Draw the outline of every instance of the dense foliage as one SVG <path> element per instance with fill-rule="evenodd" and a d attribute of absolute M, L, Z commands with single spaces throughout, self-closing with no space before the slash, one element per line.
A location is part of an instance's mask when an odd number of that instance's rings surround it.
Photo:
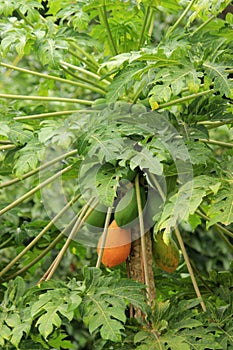
<path fill-rule="evenodd" d="M 198 350 L 231 349 L 233 344 L 232 261 L 233 239 L 233 79 L 232 53 L 233 15 L 230 11 L 223 15 L 223 10 L 232 2 L 221 0 L 168 0 L 96 0 L 78 1 L 0 0 L 0 221 L 0 349 L 77 349 Z M 107 211 L 104 234 L 113 215 L 110 209 L 120 200 L 122 189 L 130 184 L 135 184 L 139 219 L 136 223 L 142 240 L 142 260 L 138 261 L 139 266 L 144 264 L 145 280 L 136 281 L 128 276 L 128 262 L 112 269 L 104 268 L 97 257 L 96 246 L 103 228 L 94 229 L 85 223 L 98 201 Z M 172 238 L 179 247 L 180 261 L 175 273 L 169 275 L 144 255 L 144 230 L 148 231 L 154 244 L 162 233 L 164 244 L 168 246 Z M 147 279 L 147 266 L 153 268 L 156 291 L 156 301 L 151 296 L 145 286 Z M 146 200 L 153 199 L 153 216 L 141 216 L 144 203 L 139 186 L 144 187 Z"/>

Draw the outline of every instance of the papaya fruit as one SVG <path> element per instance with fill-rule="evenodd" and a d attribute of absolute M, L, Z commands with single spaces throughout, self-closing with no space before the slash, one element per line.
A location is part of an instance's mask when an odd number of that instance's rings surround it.
<path fill-rule="evenodd" d="M 94 228 L 102 228 L 104 227 L 107 210 L 107 207 L 101 204 L 98 204 L 96 207 L 90 214 L 86 220 L 87 225 L 88 224 Z"/>
<path fill-rule="evenodd" d="M 106 238 L 102 259 L 102 263 L 107 267 L 113 267 L 118 265 L 122 263 L 126 260 L 130 253 L 131 247 L 131 229 L 123 229 L 118 226 L 114 219 L 110 225 L 109 225 Z M 101 235 L 98 242 L 97 251 L 98 255 L 102 244 L 102 235 Z"/>
<path fill-rule="evenodd" d="M 122 227 L 127 228 L 135 224 L 134 220 L 138 217 L 138 208 L 137 204 L 136 191 L 135 187 L 131 187 L 126 193 L 120 200 L 117 205 L 115 209 L 114 218 L 118 226 Z M 146 199 L 145 191 L 143 187 L 140 187 L 141 203 L 142 201 L 142 209 L 145 205 Z"/>
<path fill-rule="evenodd" d="M 161 233 L 157 233 L 153 242 L 153 257 L 156 264 L 163 270 L 169 273 L 171 273 L 175 271 L 178 266 L 179 262 L 179 250 L 174 240 L 173 240 L 171 236 L 168 241 L 165 243 L 163 239 L 163 234 Z"/>

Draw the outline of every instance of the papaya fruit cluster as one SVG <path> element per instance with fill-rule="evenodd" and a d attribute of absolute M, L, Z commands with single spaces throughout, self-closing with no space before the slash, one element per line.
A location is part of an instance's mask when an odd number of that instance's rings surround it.
<path fill-rule="evenodd" d="M 125 261 L 130 253 L 131 245 L 131 228 L 138 224 L 138 207 L 136 191 L 134 184 L 128 181 L 126 186 L 120 188 L 118 197 L 115 202 L 115 205 L 111 219 L 111 223 L 108 228 L 102 259 L 102 263 L 107 267 L 113 267 L 120 264 Z M 140 185 L 140 196 L 143 213 L 144 224 L 146 231 L 153 226 L 153 217 L 159 212 L 162 201 L 156 190 L 150 188 L 146 191 L 144 187 Z M 103 228 L 105 223 L 107 207 L 102 204 L 98 204 L 96 208 L 91 213 L 86 220 L 86 222 L 90 231 L 97 228 Z M 102 243 L 103 236 L 101 235 L 98 242 L 97 253 L 99 254 Z"/>

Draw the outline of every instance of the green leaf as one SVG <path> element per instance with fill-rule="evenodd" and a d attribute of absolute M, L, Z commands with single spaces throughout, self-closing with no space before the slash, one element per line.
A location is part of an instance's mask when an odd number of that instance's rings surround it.
<path fill-rule="evenodd" d="M 24 145 L 28 142 L 30 141 L 33 136 L 33 133 L 30 131 L 24 128 L 21 124 L 16 123 L 10 126 L 9 134 L 8 136 L 10 141 L 16 145 Z"/>
<path fill-rule="evenodd" d="M 213 78 L 214 84 L 214 89 L 216 92 L 220 92 L 221 95 L 225 95 L 226 97 L 233 98 L 233 83 L 228 78 L 228 74 L 225 70 L 226 66 L 220 65 L 213 63 L 207 62 L 203 64 L 212 80 Z"/>
<path fill-rule="evenodd" d="M 213 225 L 218 222 L 223 224 L 227 226 L 228 225 L 230 225 L 233 221 L 233 189 L 232 185 L 230 185 L 226 188 L 221 189 L 213 199 L 211 205 L 208 210 L 206 214 L 210 217 L 210 221 L 207 224 L 207 228 L 211 227 Z"/>
<path fill-rule="evenodd" d="M 152 173 L 158 175 L 162 175 L 163 171 L 163 168 L 157 156 L 154 156 L 152 152 L 151 152 L 146 148 L 141 148 L 143 149 L 130 159 L 130 165 L 133 170 L 137 167 L 138 167 L 142 170 L 148 170 Z"/>
<path fill-rule="evenodd" d="M 107 102 L 113 102 L 117 101 L 118 98 L 123 96 L 123 95 L 127 94 L 127 92 L 132 86 L 134 82 L 134 80 L 133 79 L 136 73 L 137 75 L 141 67 L 135 66 L 137 67 L 128 67 L 130 68 L 124 70 L 117 75 L 109 87 L 108 92 L 106 96 L 107 100 Z"/>
<path fill-rule="evenodd" d="M 23 174 L 35 169 L 38 165 L 39 161 L 41 161 L 42 157 L 43 154 L 45 150 L 43 146 L 39 143 L 38 143 L 36 139 L 32 139 L 31 141 L 26 144 L 26 146 L 25 146 L 18 151 L 15 158 L 16 158 L 13 169 L 17 177 L 21 178 Z"/>
<path fill-rule="evenodd" d="M 60 317 L 58 316 L 57 311 L 57 305 L 53 305 L 52 303 L 48 303 L 46 306 L 46 313 L 39 317 L 39 318 L 36 323 L 36 326 L 38 326 L 39 331 L 44 338 L 47 339 L 47 338 L 53 331 L 54 326 L 56 327 L 60 327 L 62 322 Z"/>
<path fill-rule="evenodd" d="M 24 335 L 28 335 L 28 334 L 30 330 L 31 326 L 29 322 L 24 322 L 15 326 L 14 327 L 12 331 L 12 335 L 10 341 L 15 347 L 19 347 L 18 346 L 22 339 Z"/>
<path fill-rule="evenodd" d="M 109 207 L 111 207 L 113 203 L 113 201 L 116 195 L 116 190 L 119 180 L 117 179 L 115 167 L 110 164 L 107 163 L 102 166 L 99 169 L 96 175 L 96 188 L 98 197 L 101 203 Z"/>
<path fill-rule="evenodd" d="M 160 230 L 164 229 L 168 232 L 181 220 L 188 221 L 189 215 L 193 215 L 201 203 L 203 199 L 207 194 L 212 192 L 211 186 L 214 186 L 214 189 L 219 188 L 220 183 L 219 179 L 212 178 L 207 176 L 198 176 L 191 181 L 181 186 L 177 193 L 171 197 L 164 207 L 162 215 L 158 223 L 158 227 Z"/>
<path fill-rule="evenodd" d="M 119 280 L 119 276 L 106 276 L 102 275 L 99 269 L 92 268 L 85 271 L 86 280 L 85 283 L 88 289 L 81 306 L 81 310 L 84 322 L 87 324 L 91 333 L 98 329 L 99 329 L 102 338 L 117 342 L 121 340 L 122 331 L 124 330 L 124 324 L 126 320 L 125 310 L 127 305 L 131 302 L 144 308 L 147 309 L 144 292 L 142 295 L 142 286 L 137 282 L 124 279 L 125 280 Z"/>

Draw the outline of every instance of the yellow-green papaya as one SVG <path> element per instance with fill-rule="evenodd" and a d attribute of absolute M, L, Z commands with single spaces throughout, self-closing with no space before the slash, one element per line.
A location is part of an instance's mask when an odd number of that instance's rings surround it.
<path fill-rule="evenodd" d="M 115 209 L 114 218 L 118 226 L 126 228 L 135 225 L 135 221 L 134 221 L 138 216 L 138 209 L 136 193 L 135 187 L 131 187 L 126 193 L 120 200 L 117 205 Z M 140 193 L 142 205 L 143 208 L 144 206 L 146 201 L 146 197 L 144 188 L 140 186 Z"/>
<path fill-rule="evenodd" d="M 157 233 L 154 239 L 153 244 L 153 257 L 156 264 L 163 270 L 169 273 L 171 273 L 175 271 L 178 266 L 179 262 L 179 250 L 174 240 L 170 237 L 168 242 L 166 243 L 164 242 L 162 233 Z"/>

